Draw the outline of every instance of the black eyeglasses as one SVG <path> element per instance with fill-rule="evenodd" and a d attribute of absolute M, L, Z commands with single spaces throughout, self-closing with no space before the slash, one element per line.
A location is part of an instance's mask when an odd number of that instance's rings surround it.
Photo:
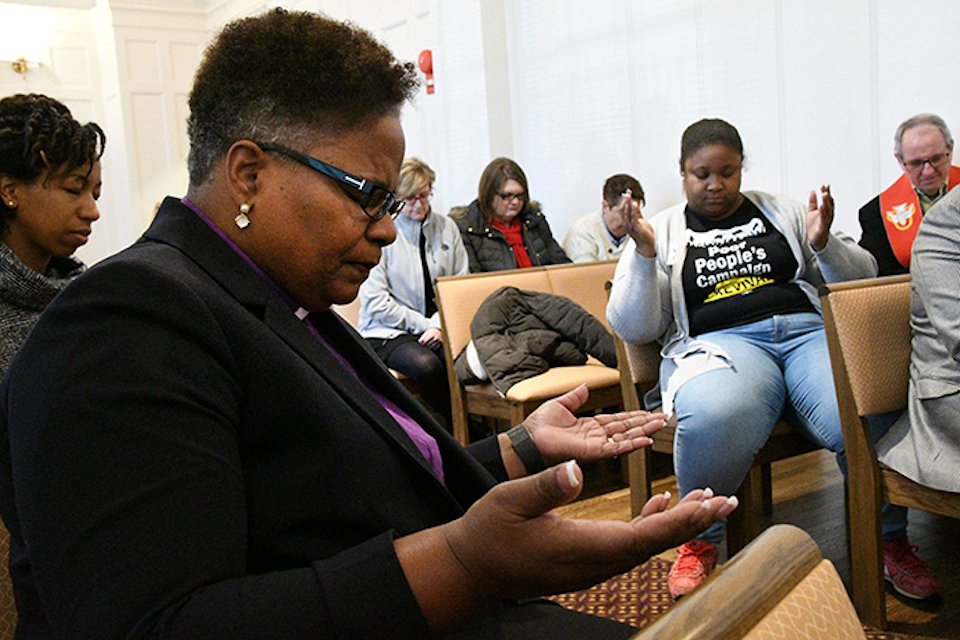
<path fill-rule="evenodd" d="M 937 169 L 944 165 L 949 158 L 949 152 L 942 152 L 925 159 L 919 159 L 905 160 L 901 159 L 904 165 L 909 171 L 914 172 L 922 171 L 926 164 L 930 164 L 933 168 Z"/>
<path fill-rule="evenodd" d="M 525 201 L 526 197 L 526 194 L 522 192 L 520 193 L 499 192 L 495 194 L 509 204 L 515 201 Z"/>
<path fill-rule="evenodd" d="M 396 218 L 405 205 L 404 201 L 397 198 L 393 192 L 384 186 L 372 182 L 366 179 L 354 176 L 334 166 L 305 154 L 283 146 L 270 143 L 264 143 L 256 142 L 258 146 L 265 151 L 279 153 L 316 171 L 336 181 L 345 194 L 357 203 L 372 220 L 377 221 L 389 214 L 392 219 Z"/>

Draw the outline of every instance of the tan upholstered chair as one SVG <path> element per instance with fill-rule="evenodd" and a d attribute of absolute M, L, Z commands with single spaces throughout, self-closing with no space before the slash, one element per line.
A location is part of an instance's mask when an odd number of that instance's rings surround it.
<path fill-rule="evenodd" d="M 741 504 L 728 519 L 726 540 L 728 555 L 732 555 L 745 546 L 758 533 L 760 516 L 772 514 L 772 493 L 771 464 L 775 461 L 813 451 L 820 448 L 782 420 L 776 426 L 767 442 L 754 459 L 754 463 L 736 494 Z M 641 395 L 658 383 L 660 359 L 659 346 L 655 343 L 637 344 L 624 342 L 615 336 L 624 406 L 627 410 L 642 408 Z M 676 430 L 676 419 L 672 417 L 666 426 L 652 436 L 653 444 L 650 448 L 630 454 L 628 461 L 632 515 L 636 516 L 651 495 L 650 450 L 672 455 Z"/>
<path fill-rule="evenodd" d="M 885 593 L 883 582 L 880 507 L 884 501 L 960 519 L 960 494 L 936 490 L 917 484 L 878 462 L 865 416 L 904 409 L 907 404 L 911 347 L 910 314 L 910 276 L 906 275 L 845 282 L 827 286 L 821 295 L 830 354 L 848 460 L 848 514 L 853 600 L 863 622 L 881 629 L 886 624 Z"/>
<path fill-rule="evenodd" d="M 551 293 L 572 299 L 606 325 L 606 296 L 603 284 L 612 277 L 616 261 L 606 262 L 570 264 L 455 276 L 441 277 L 436 281 L 436 301 L 440 310 L 453 411 L 453 434 L 465 445 L 469 440 L 469 415 L 490 417 L 510 424 L 517 424 L 543 402 L 571 390 L 581 383 L 586 383 L 590 390 L 590 397 L 583 409 L 588 410 L 622 406 L 618 370 L 606 367 L 592 358 L 583 366 L 557 367 L 512 386 L 504 398 L 489 384 L 461 385 L 453 368 L 453 361 L 471 339 L 470 324 L 477 309 L 487 297 L 501 287 L 514 286 L 521 289 Z"/>
<path fill-rule="evenodd" d="M 805 532 L 791 525 L 777 525 L 767 530 L 730 560 L 715 571 L 701 587 L 681 600 L 657 621 L 634 636 L 632 640 L 723 640 L 745 638 L 753 640 L 767 639 L 826 640 L 865 639 L 864 631 L 837 572 L 829 560 L 822 559 L 816 544 Z"/>

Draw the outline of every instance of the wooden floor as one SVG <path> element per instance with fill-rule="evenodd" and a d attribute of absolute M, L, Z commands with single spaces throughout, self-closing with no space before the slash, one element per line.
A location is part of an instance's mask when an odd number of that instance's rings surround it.
<path fill-rule="evenodd" d="M 822 555 L 834 563 L 849 589 L 850 566 L 846 544 L 846 532 L 843 502 L 843 481 L 832 455 L 823 450 L 773 464 L 774 511 L 767 524 L 784 523 L 795 524 L 809 533 L 819 545 Z M 942 584 L 942 601 L 933 603 L 918 603 L 900 597 L 887 590 L 888 630 L 918 638 L 960 638 L 960 551 L 960 521 L 911 510 L 909 524 L 909 540 L 920 547 L 918 555 L 931 564 Z M 565 516 L 582 518 L 629 520 L 629 497 L 627 489 L 620 489 L 572 503 L 561 510 Z M 670 476 L 655 483 L 654 491 L 670 490 L 676 496 L 675 479 Z M 589 468 L 585 486 L 590 489 L 593 470 Z M 661 555 L 671 561 L 675 554 L 671 551 Z"/>

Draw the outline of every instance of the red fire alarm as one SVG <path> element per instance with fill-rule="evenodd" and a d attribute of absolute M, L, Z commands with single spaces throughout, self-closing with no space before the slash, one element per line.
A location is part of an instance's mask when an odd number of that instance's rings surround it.
<path fill-rule="evenodd" d="M 419 53 L 418 63 L 419 69 L 424 73 L 425 77 L 426 90 L 427 94 L 433 94 L 435 90 L 433 70 L 432 59 L 432 53 L 430 49 L 425 49 Z"/>

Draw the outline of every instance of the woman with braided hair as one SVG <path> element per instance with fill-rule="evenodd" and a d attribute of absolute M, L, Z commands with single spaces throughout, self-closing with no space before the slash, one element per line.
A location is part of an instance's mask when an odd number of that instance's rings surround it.
<path fill-rule="evenodd" d="M 14 355 L 44 308 L 61 289 L 83 270 L 83 264 L 71 257 L 77 248 L 86 243 L 93 223 L 100 217 L 96 202 L 101 192 L 101 168 L 99 159 L 104 151 L 105 135 L 95 123 L 81 124 L 75 120 L 66 106 L 47 96 L 35 94 L 19 94 L 0 99 L 0 261 L 0 377 L 5 372 Z"/>

